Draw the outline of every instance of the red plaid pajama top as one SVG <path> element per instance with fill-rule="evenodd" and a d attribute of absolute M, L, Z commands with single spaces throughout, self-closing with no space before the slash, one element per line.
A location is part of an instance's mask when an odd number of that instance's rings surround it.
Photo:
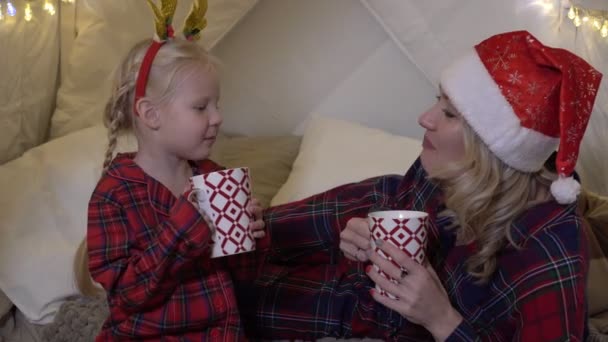
<path fill-rule="evenodd" d="M 235 300 L 234 289 L 230 275 L 222 263 L 224 258 L 210 260 L 208 247 L 210 232 L 204 220 L 195 207 L 182 196 L 177 198 L 163 185 L 145 173 L 133 160 L 133 154 L 121 154 L 116 157 L 97 185 L 89 202 L 87 239 L 89 258 L 89 268 L 93 278 L 102 285 L 106 292 L 110 310 L 110 315 L 96 341 L 139 340 L 186 341 L 234 341 L 244 339 L 242 326 Z M 218 165 L 208 160 L 192 164 L 194 174 L 206 173 L 220 169 Z"/>

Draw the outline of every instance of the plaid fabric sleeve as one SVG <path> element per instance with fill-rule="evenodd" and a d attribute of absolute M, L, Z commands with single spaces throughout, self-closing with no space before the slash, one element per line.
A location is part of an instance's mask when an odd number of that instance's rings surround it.
<path fill-rule="evenodd" d="M 267 234 L 265 238 L 257 240 L 256 253 L 239 254 L 223 258 L 226 266 L 230 269 L 234 279 L 241 282 L 250 281 L 258 277 L 265 262 L 280 263 L 294 263 L 299 261 L 307 263 L 332 263 L 336 255 L 338 243 L 339 233 L 349 219 L 353 217 L 365 217 L 371 208 L 390 206 L 392 196 L 403 177 L 394 175 L 372 178 L 356 183 L 346 184 L 302 200 L 270 208 L 265 211 L 264 216 Z"/>
<path fill-rule="evenodd" d="M 547 228 L 529 238 L 526 244 L 526 253 L 521 258 L 529 258 L 527 269 L 518 279 L 513 279 L 513 283 L 525 283 L 518 292 L 518 301 L 517 305 L 520 316 L 520 330 L 518 334 L 519 339 L 525 341 L 583 341 L 586 328 L 587 317 L 586 300 L 586 276 L 588 272 L 588 251 L 583 228 L 579 220 L 572 215 L 571 219 Z"/>
<path fill-rule="evenodd" d="M 204 220 L 192 204 L 182 196 L 171 209 L 170 217 L 157 228 L 158 234 L 149 245 L 140 250 L 136 245 L 132 222 L 138 222 L 140 214 L 136 205 L 121 205 L 106 197 L 96 194 L 92 198 L 89 204 L 87 241 L 89 252 L 89 269 L 94 280 L 100 283 L 115 302 L 111 304 L 117 306 L 128 312 L 137 312 L 161 304 L 179 283 L 178 271 L 187 263 L 204 252 L 210 237 L 210 232 Z"/>
<path fill-rule="evenodd" d="M 463 319 L 459 326 L 455 330 L 444 342 L 474 342 L 482 340 L 477 337 L 476 333 L 473 327 L 469 323 L 469 322 Z"/>
<path fill-rule="evenodd" d="M 502 303 L 502 312 L 509 324 L 499 324 L 495 322 L 492 327 L 485 326 L 475 330 L 474 322 L 463 321 L 448 339 L 448 341 L 508 340 L 527 341 L 583 341 L 586 330 L 586 300 L 587 248 L 581 225 L 574 215 L 566 215 L 558 222 L 552 222 L 550 226 L 541 228 L 527 239 L 519 252 L 508 263 L 498 266 L 502 269 L 499 276 L 501 285 L 504 289 L 497 297 L 495 302 Z M 550 215 L 555 213 L 538 213 Z"/>
<path fill-rule="evenodd" d="M 351 218 L 358 217 L 366 217 L 368 212 L 374 208 L 388 208 L 392 206 L 395 194 L 404 177 L 395 175 L 388 175 L 369 179 L 356 183 L 346 184 L 299 201 L 271 208 L 265 212 L 265 219 L 270 241 L 270 256 L 275 262 L 292 263 L 299 260 L 307 263 L 322 262 L 332 262 L 334 255 L 327 250 L 337 250 L 340 232 Z"/>

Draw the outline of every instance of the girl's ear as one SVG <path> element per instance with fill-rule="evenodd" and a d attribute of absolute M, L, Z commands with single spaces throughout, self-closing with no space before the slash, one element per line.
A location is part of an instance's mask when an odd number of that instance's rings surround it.
<path fill-rule="evenodd" d="M 135 107 L 137 111 L 140 120 L 144 125 L 153 130 L 158 130 L 161 124 L 160 113 L 156 106 L 147 98 L 140 98 L 137 103 Z"/>

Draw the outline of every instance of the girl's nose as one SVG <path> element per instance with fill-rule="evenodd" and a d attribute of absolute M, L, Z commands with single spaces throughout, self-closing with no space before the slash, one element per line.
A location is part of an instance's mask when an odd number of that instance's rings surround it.
<path fill-rule="evenodd" d="M 219 108 L 216 107 L 210 114 L 210 116 L 209 121 L 210 125 L 214 125 L 216 126 L 221 125 L 222 121 L 223 123 L 223 118 L 221 115 Z"/>

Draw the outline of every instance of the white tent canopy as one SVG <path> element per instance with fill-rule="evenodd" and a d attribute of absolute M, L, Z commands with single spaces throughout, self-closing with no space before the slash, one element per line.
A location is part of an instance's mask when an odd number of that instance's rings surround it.
<path fill-rule="evenodd" d="M 584 57 L 604 74 L 608 72 L 608 41 L 589 25 L 576 28 L 566 15 L 569 2 L 565 0 L 473 0 L 469 1 L 361 0 L 262 0 L 210 0 L 209 27 L 202 40 L 223 62 L 223 99 L 226 131 L 251 135 L 301 132 L 304 121 L 313 113 L 352 120 L 407 136 L 420 137 L 422 133 L 415 119 L 433 100 L 441 70 L 454 58 L 480 40 L 498 32 L 522 29 L 528 30 L 547 44 L 567 48 Z M 53 138 L 97 122 L 108 92 L 109 76 L 113 67 L 131 43 L 150 34 L 150 14 L 143 1 L 133 0 L 112 2 L 87 0 L 71 1 L 46 0 L 44 4 L 54 3 L 60 15 L 42 15 L 43 1 L 31 2 L 35 17 L 29 21 L 11 19 L 5 7 L 4 20 L 0 21 L 0 42 L 3 47 L 3 61 L 0 65 L 3 78 L 0 95 L 1 160 L 6 161 L 45 141 L 49 134 Z M 608 158 L 604 158 L 608 125 L 606 81 L 604 81 L 583 145 L 578 171 L 591 189 L 608 195 Z M 608 9 L 605 0 L 585 0 L 574 3 L 593 9 Z M 182 1 L 176 17 L 181 18 L 190 3 Z M 12 0 L 17 10 L 23 10 L 28 2 L 24 0 Z"/>

